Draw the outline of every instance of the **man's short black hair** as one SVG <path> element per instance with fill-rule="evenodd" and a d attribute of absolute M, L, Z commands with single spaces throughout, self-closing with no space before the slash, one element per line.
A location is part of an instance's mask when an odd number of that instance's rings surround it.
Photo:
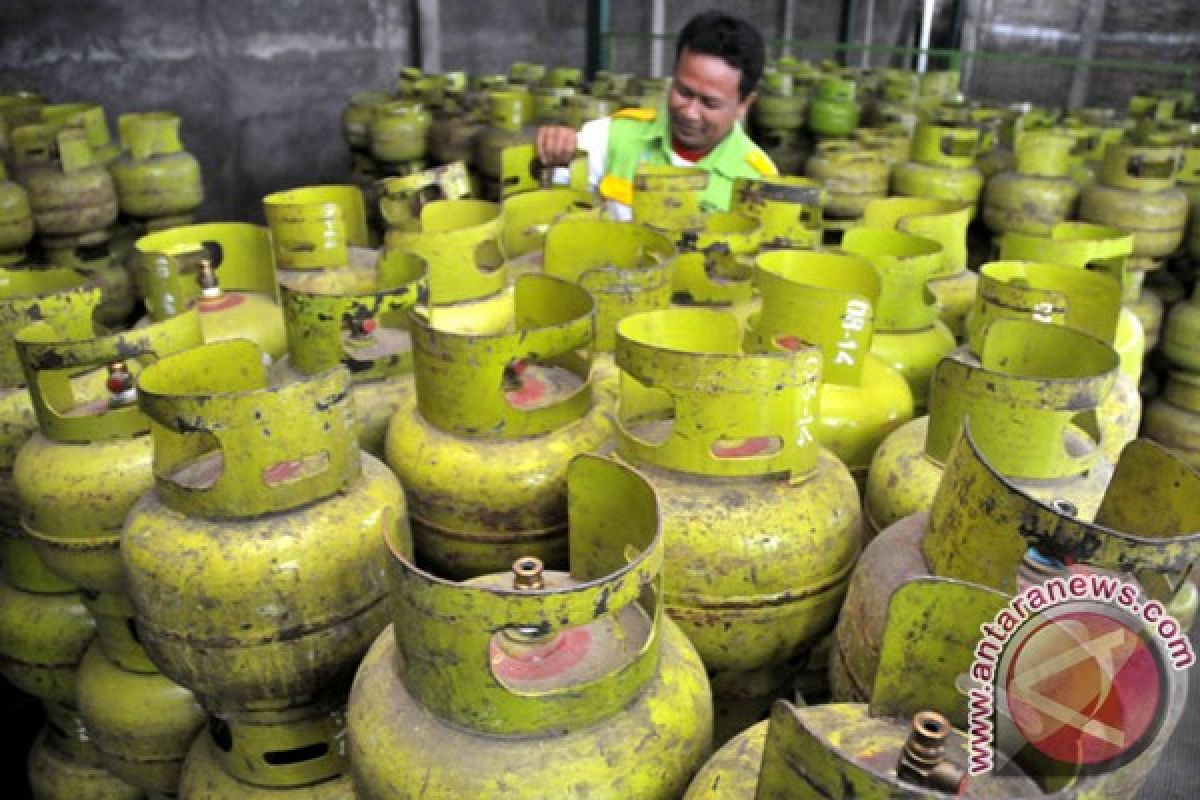
<path fill-rule="evenodd" d="M 689 20 L 679 33 L 676 48 L 676 63 L 685 46 L 691 52 L 718 57 L 740 71 L 739 96 L 744 100 L 758 85 L 764 68 L 765 50 L 762 35 L 754 25 L 744 19 L 716 10 L 709 10 L 696 15 Z"/>

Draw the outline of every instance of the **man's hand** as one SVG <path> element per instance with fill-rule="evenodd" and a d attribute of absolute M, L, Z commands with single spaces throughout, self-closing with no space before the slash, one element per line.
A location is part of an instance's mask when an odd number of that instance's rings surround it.
<path fill-rule="evenodd" d="M 577 133 L 573 128 L 562 126 L 543 126 L 536 131 L 535 143 L 539 159 L 545 166 L 568 166 L 575 155 L 577 148 Z"/>

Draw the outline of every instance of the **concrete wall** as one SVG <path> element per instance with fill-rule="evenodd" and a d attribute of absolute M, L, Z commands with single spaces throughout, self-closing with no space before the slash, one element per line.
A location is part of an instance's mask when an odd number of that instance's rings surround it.
<path fill-rule="evenodd" d="M 203 218 L 261 220 L 260 197 L 281 188 L 347 179 L 348 156 L 339 134 L 339 116 L 350 94 L 357 89 L 391 87 L 397 69 L 414 61 L 415 0 L 5 0 L 0 3 L 0 88 L 36 87 L 55 101 L 87 100 L 105 105 L 115 130 L 115 115 L 131 110 L 166 109 L 183 115 L 183 141 L 203 161 L 208 195 Z M 587 4 L 557 0 L 444 0 L 439 4 L 441 68 L 502 73 L 516 59 L 584 67 Z M 1159 60 L 1179 63 L 1200 61 L 1200 18 L 1193 0 L 1109 0 L 1096 57 Z M 978 48 L 1010 52 L 1074 56 L 1083 0 L 965 0 L 982 6 Z M 796 0 L 793 30 L 781 30 L 783 0 L 667 0 L 665 30 L 673 35 L 692 14 L 707 7 L 723 8 L 752 19 L 772 44 L 781 38 L 833 42 L 837 36 L 843 0 Z M 972 93 L 997 99 L 1063 103 L 1071 68 L 1006 64 L 988 61 L 975 70 Z M 914 41 L 918 0 L 874 0 L 873 43 L 904 46 Z M 1087 102 L 1124 106 L 1130 93 L 1153 77 L 1094 71 Z M 651 4 L 645 0 L 611 0 L 613 31 L 640 34 L 651 31 Z M 613 68 L 647 73 L 651 62 L 648 39 L 615 41 Z M 940 0 L 934 44 L 946 44 L 953 2 Z M 858 0 L 853 30 L 860 38 L 866 0 Z M 796 53 L 817 60 L 832 53 L 814 46 Z M 664 69 L 669 71 L 675 43 L 664 42 Z M 902 58 L 876 55 L 872 65 L 901 64 Z"/>
<path fill-rule="evenodd" d="M 6 0 L 0 4 L 0 81 L 10 87 L 35 87 L 52 101 L 92 101 L 105 106 L 115 135 L 116 115 L 128 111 L 162 109 L 181 114 L 184 145 L 198 156 L 203 166 L 207 197 L 203 215 L 207 219 L 261 219 L 260 199 L 265 193 L 302 184 L 345 180 L 348 158 L 339 133 L 339 116 L 352 89 L 390 85 L 398 68 L 408 63 L 410 54 L 410 4 L 402 0 L 222 0 L 214 3 L 195 0 Z"/>

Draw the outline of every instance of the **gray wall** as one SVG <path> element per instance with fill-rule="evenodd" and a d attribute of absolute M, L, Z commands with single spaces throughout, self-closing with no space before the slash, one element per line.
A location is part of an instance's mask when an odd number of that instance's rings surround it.
<path fill-rule="evenodd" d="M 201 160 L 208 197 L 202 213 L 205 219 L 261 219 L 260 199 L 265 193 L 302 184 L 345 180 L 348 158 L 338 130 L 341 111 L 352 89 L 389 85 L 397 69 L 409 62 L 410 36 L 409 3 L 402 0 L 111 0 L 3 0 L 0 4 L 0 82 L 7 87 L 34 87 L 53 101 L 85 100 L 105 105 L 115 137 L 116 115 L 128 111 L 162 109 L 181 114 L 183 144 Z"/>
<path fill-rule="evenodd" d="M 414 60 L 415 0 L 4 0 L 0 4 L 0 88 L 35 87 L 55 101 L 85 100 L 104 104 L 114 128 L 118 113 L 163 108 L 182 114 L 184 142 L 203 163 L 208 197 L 203 218 L 261 220 L 260 198 L 268 192 L 300 185 L 347 180 L 348 155 L 340 137 L 339 116 L 350 94 L 357 89 L 391 87 L 396 71 Z M 580 0 L 441 0 L 441 68 L 501 73 L 516 59 L 583 67 L 585 58 L 586 4 Z M 1109 0 L 1096 57 L 1158 60 L 1179 63 L 1200 61 L 1200 19 L 1195 0 Z M 1075 56 L 1084 0 L 964 0 L 979 7 L 978 48 L 1008 52 Z M 782 0 L 667 0 L 666 31 L 673 34 L 696 10 L 717 6 L 746 16 L 760 26 L 768 40 L 836 41 L 843 0 L 796 0 L 793 30 L 782 31 Z M 1070 81 L 1070 68 L 1007 64 L 979 61 L 970 88 L 976 96 L 1062 104 Z M 894 45 L 913 44 L 919 0 L 875 0 L 872 43 Z M 1088 103 L 1123 106 L 1132 91 L 1156 80 L 1153 76 L 1093 71 Z M 611 0 L 613 31 L 646 34 L 652 29 L 649 0 Z M 646 73 L 649 68 L 649 42 L 617 40 L 613 68 Z M 952 0 L 939 0 L 934 45 L 948 45 Z M 852 35 L 861 38 L 866 0 L 858 0 Z M 902 58 L 876 55 L 872 65 L 901 64 Z M 812 47 L 796 54 L 819 59 L 831 53 Z M 674 42 L 665 42 L 664 61 L 669 70 Z"/>

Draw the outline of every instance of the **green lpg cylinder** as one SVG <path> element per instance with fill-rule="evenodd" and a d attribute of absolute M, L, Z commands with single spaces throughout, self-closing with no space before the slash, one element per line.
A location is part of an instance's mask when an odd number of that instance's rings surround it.
<path fill-rule="evenodd" d="M 644 225 L 625 223 L 604 219 L 567 219 L 551 227 L 546 238 L 544 273 L 578 284 L 590 292 L 596 302 L 596 324 L 591 378 L 597 392 L 597 401 L 614 410 L 620 377 L 613 358 L 616 327 L 620 320 L 634 313 L 668 308 L 672 298 L 677 250 L 669 237 Z"/>
<path fill-rule="evenodd" d="M 987 327 L 999 318 L 1031 319 L 1036 322 L 1065 325 L 1093 336 L 1111 346 L 1119 339 L 1120 283 L 1108 275 L 1064 265 L 1027 262 L 993 262 L 983 266 L 976 308 L 968 319 L 968 346 L 977 354 Z M 1118 361 L 1121 368 L 1110 391 L 1102 397 L 1095 421 L 1098 441 L 1110 460 L 1115 461 L 1126 444 L 1136 437 L 1141 415 L 1141 403 L 1137 388 L 1141 373 L 1140 348 L 1135 346 L 1122 355 L 1132 356 L 1133 364 Z"/>
<path fill-rule="evenodd" d="M 1177 182 L 1178 187 L 1185 192 L 1189 201 L 1189 214 L 1187 250 L 1193 260 L 1200 260 L 1200 133 L 1194 133 L 1191 141 L 1184 151 L 1184 161 Z"/>
<path fill-rule="evenodd" d="M 357 795 L 362 800 L 454 800 L 497 796 L 665 800 L 678 797 L 711 749 L 713 710 L 704 665 L 678 627 L 663 613 L 664 536 L 660 536 L 656 492 L 636 472 L 616 461 L 579 455 L 568 472 L 570 572 L 548 570 L 533 557 L 518 558 L 510 571 L 455 584 L 420 569 L 393 543 L 391 565 L 394 626 L 381 635 L 359 669 L 350 697 L 347 749 Z"/>
<path fill-rule="evenodd" d="M 137 407 L 136 372 L 145 364 L 202 342 L 198 316 L 193 312 L 120 334 L 97 336 L 91 320 L 81 315 L 36 323 L 18 331 L 15 340 L 40 429 L 21 447 L 12 469 L 22 528 L 47 566 L 66 580 L 91 591 L 121 593 L 124 589 L 124 575 L 119 553 L 119 539 L 125 518 L 134 501 L 152 484 L 150 423 Z M 102 396 L 79 391 L 71 382 L 74 374 L 107 367 L 106 393 Z"/>
<path fill-rule="evenodd" d="M 124 152 L 110 167 L 122 212 L 139 219 L 146 232 L 193 223 L 195 212 L 203 201 L 204 195 L 199 163 L 195 157 L 184 149 L 179 135 L 180 119 L 178 115 L 166 112 L 125 113 L 118 118 L 118 127 Z"/>
<path fill-rule="evenodd" d="M 1167 318 L 1162 341 L 1162 352 L 1169 363 L 1178 369 L 1200 373 L 1200 288 L 1196 288 L 1189 299 L 1174 305 Z"/>
<path fill-rule="evenodd" d="M 616 100 L 611 98 L 578 93 L 564 98 L 563 119 L 564 124 L 578 131 L 588 122 L 609 116 L 618 110 L 618 104 Z"/>
<path fill-rule="evenodd" d="M 427 139 L 433 116 L 421 103 L 403 100 L 398 100 L 377 104 L 373 109 L 373 114 L 369 127 L 370 152 L 385 175 L 404 174 L 415 169 L 425 168 L 423 162 L 427 153 Z"/>
<path fill-rule="evenodd" d="M 817 441 L 821 356 L 813 347 L 744 353 L 741 325 L 728 313 L 703 309 L 648 312 L 627 317 L 617 325 L 616 361 L 623 377 L 617 415 L 617 454 L 644 474 L 659 496 L 666 555 L 665 609 L 699 650 L 713 682 L 719 742 L 759 719 L 773 698 L 789 693 L 798 662 L 829 629 L 861 543 L 858 490 L 845 466 Z"/>
<path fill-rule="evenodd" d="M 871 341 L 871 352 L 898 371 L 908 383 L 912 392 L 914 413 L 924 413 L 928 404 L 930 379 L 936 363 L 955 347 L 955 336 L 938 318 L 938 311 L 927 289 L 927 282 L 942 270 L 943 256 L 940 244 L 930 239 L 880 228 L 856 228 L 847 232 L 842 243 L 844 252 L 865 258 L 879 272 L 881 287 L 875 314 L 876 321 L 874 336 Z"/>
<path fill-rule="evenodd" d="M 1028 776 L 1009 765 L 1003 773 L 967 777 L 967 696 L 954 688 L 959 676 L 970 671 L 980 626 L 992 620 L 1006 600 L 1000 592 L 951 579 L 914 578 L 895 590 L 881 630 L 881 662 L 868 704 L 842 702 L 799 708 L 784 700 L 776 703 L 769 720 L 750 728 L 716 753 L 694 778 L 683 800 L 824 800 L 828 798 L 948 798 L 958 796 L 1000 798 L 1103 798 L 1100 788 L 1084 781 L 1060 792 L 1053 786 L 1054 771 Z"/>
<path fill-rule="evenodd" d="M 825 206 L 824 227 L 828 229 L 845 230 L 857 224 L 870 201 L 887 196 L 890 167 L 881 153 L 849 141 L 830 140 L 819 143 L 813 156 L 808 159 L 805 169 L 807 176 L 823 185 L 828 192 L 828 201 Z"/>
<path fill-rule="evenodd" d="M 1078 216 L 1082 220 L 1113 227 L 1134 235 L 1134 252 L 1129 267 L 1134 270 L 1149 270 L 1161 267 L 1164 258 L 1174 252 L 1183 241 L 1188 211 L 1188 196 L 1174 186 L 1182 160 L 1180 147 L 1141 147 L 1125 144 L 1113 144 L 1106 151 L 1098 185 L 1089 186 L 1081 196 Z"/>
<path fill-rule="evenodd" d="M 838 647 L 831 668 L 839 696 L 862 696 L 872 684 L 878 693 L 884 666 L 879 645 L 889 605 L 895 615 L 898 588 L 924 576 L 957 580 L 1010 595 L 1029 584 L 1031 547 L 1037 559 L 1072 565 L 1072 572 L 1118 572 L 1120 578 L 1142 584 L 1135 602 L 1139 608 L 1153 600 L 1185 621 L 1195 614 L 1195 592 L 1185 589 L 1185 577 L 1200 550 L 1195 504 L 1187 500 L 1200 486 L 1196 472 L 1158 446 L 1141 439 L 1126 448 L 1092 522 L 1067 500 L 1046 501 L 1034 498 L 991 464 L 974 445 L 970 424 L 955 445 L 930 513 L 910 515 L 884 532 L 867 549 L 854 576 L 838 626 Z M 1163 728 L 1152 743 L 1124 765 L 1097 777 L 1096 797 L 1132 797 L 1153 768 L 1184 709 L 1186 682 L 1166 664 L 1158 709 Z M 937 687 L 920 683 L 921 692 L 939 691 L 965 706 L 953 679 Z M 972 651 L 979 636 L 977 623 L 963 640 Z M 1130 615 L 1131 635 L 1144 623 Z M 917 614 L 912 623 L 923 628 L 930 622 Z M 924 637 L 911 635 L 914 647 L 921 647 Z"/>
<path fill-rule="evenodd" d="M 991 324 L 977 354 L 959 351 L 943 359 L 934 371 L 929 415 L 910 422 L 888 437 L 876 452 L 868 474 L 864 505 L 868 536 L 872 538 L 895 522 L 930 508 L 952 446 L 967 414 L 972 414 L 974 433 L 981 449 L 1020 486 L 1042 498 L 1065 497 L 1085 514 L 1094 512 L 1111 472 L 1111 463 L 1100 449 L 1098 432 L 1073 421 L 1078 415 L 1095 412 L 1115 381 L 1116 358 L 1110 347 L 1088 335 L 1027 320 L 1002 320 Z"/>
<path fill-rule="evenodd" d="M 1011 232 L 1047 235 L 1056 224 L 1071 218 L 1080 192 L 1078 185 L 1069 177 L 1068 156 L 1074 143 L 1071 138 L 1053 131 L 1032 131 L 1023 133 L 1017 139 L 1015 172 L 1005 172 L 995 175 L 987 183 L 983 201 L 983 221 L 993 233 L 1000 235 Z"/>
<path fill-rule="evenodd" d="M 805 113 L 808 102 L 807 88 L 799 85 L 791 73 L 776 70 L 764 73 L 758 96 L 751 110 L 751 121 L 756 131 L 797 131 L 805 125 Z"/>
<path fill-rule="evenodd" d="M 298 709 L 278 712 L 260 712 L 252 718 L 213 719 L 207 729 L 194 739 L 183 767 L 178 794 L 181 800 L 355 800 L 356 795 L 346 770 L 345 744 L 346 724 L 343 692 Z"/>
<path fill-rule="evenodd" d="M 9 179 L 4 163 L 0 160 L 0 268 L 19 264 L 26 259 L 26 246 L 34 236 L 34 221 L 27 191 L 18 183 Z"/>
<path fill-rule="evenodd" d="M 168 229 L 143 236 L 135 244 L 134 264 L 150 320 L 162 320 L 195 309 L 199 315 L 205 342 L 244 338 L 256 343 L 269 361 L 279 357 L 286 351 L 286 335 L 282 312 L 276 300 L 276 272 L 272 257 L 271 239 L 265 227 L 243 223 L 207 223 Z"/>
<path fill-rule="evenodd" d="M 679 254 L 674 263 L 671 300 L 671 308 L 706 308 L 731 312 L 744 327 L 762 305 L 755 291 L 753 267 L 743 258 L 736 257 L 723 248 L 714 248 L 701 251 L 690 251 Z"/>
<path fill-rule="evenodd" d="M 69 127 L 80 128 L 84 130 L 89 147 L 92 151 L 97 163 L 109 168 L 119 156 L 122 149 L 112 141 L 106 114 L 103 108 L 97 105 L 88 103 L 63 103 L 43 106 L 40 110 L 41 121 L 56 128 Z"/>
<path fill-rule="evenodd" d="M 117 200 L 111 175 L 97 160 L 88 143 L 86 130 L 75 127 L 58 128 L 48 125 L 29 125 L 16 130 L 13 135 L 16 176 L 27 190 L 39 239 L 51 263 L 80 270 L 95 278 L 104 290 L 104 301 L 98 313 L 100 321 L 114 325 L 123 323 L 133 307 L 133 292 L 125 265 L 116 261 L 110 247 L 110 228 L 117 218 Z"/>
<path fill-rule="evenodd" d="M 502 154 L 506 147 L 532 143 L 534 134 L 531 124 L 533 119 L 533 108 L 532 97 L 528 92 L 515 89 L 489 92 L 489 125 L 478 135 L 473 164 L 484 179 L 484 197 L 498 199 L 501 195 L 501 182 L 503 178 Z"/>
<path fill-rule="evenodd" d="M 48 722 L 36 739 L 27 759 L 28 774 L 33 800 L 142 800 L 145 796 L 140 788 L 130 785 L 106 770 L 81 719 L 69 709 L 47 707 Z"/>
<path fill-rule="evenodd" d="M 808 253 L 783 250 L 759 255 L 755 281 L 762 295 L 762 309 L 747 335 L 757 351 L 798 350 L 807 345 L 820 347 L 824 366 L 816 434 L 818 441 L 843 462 L 862 489 L 874 450 L 890 433 L 913 417 L 912 389 L 898 371 L 870 351 L 876 308 L 881 286 L 880 277 L 866 260 L 852 256 L 818 252 Z"/>
<path fill-rule="evenodd" d="M 1144 273 L 1130 273 L 1127 269 L 1128 260 L 1133 251 L 1133 236 L 1116 228 L 1079 222 L 1063 222 L 1053 227 L 1047 235 L 1005 234 L 1000 240 L 999 260 L 1063 264 L 1106 274 L 1121 282 L 1123 304 L 1131 291 L 1137 296 L 1137 282 Z M 1136 381 L 1141 372 L 1142 354 L 1152 347 L 1139 319 L 1129 307 L 1121 307 L 1115 333 L 1111 342 L 1120 356 L 1122 373 Z"/>
<path fill-rule="evenodd" d="M 80 716 L 104 766 L 115 776 L 155 796 L 176 794 L 184 758 L 207 717 L 191 692 L 162 675 L 136 639 L 133 609 L 125 595 L 108 593 L 88 602 L 97 624 L 98 636 L 87 652 L 79 669 L 77 695 Z"/>
<path fill-rule="evenodd" d="M 90 318 L 100 296 L 97 289 L 88 285 L 85 276 L 72 270 L 60 269 L 39 270 L 0 270 L 0 339 L 4 344 L 0 346 L 0 531 L 0 546 L 5 546 L 20 531 L 11 469 L 18 451 L 38 425 L 14 342 L 14 334 L 27 325 L 43 319 L 77 316 Z M 82 378 L 95 389 L 96 378 Z M 0 564 L 7 559 L 0 552 Z"/>
<path fill-rule="evenodd" d="M 502 207 L 496 203 L 464 198 L 452 200 L 436 200 L 422 205 L 417 220 L 411 226 L 391 227 L 385 235 L 382 261 L 415 259 L 426 266 L 430 303 L 442 323 L 464 332 L 488 333 L 504 329 L 512 320 L 512 291 L 508 279 L 508 269 L 501 245 L 503 229 Z"/>
<path fill-rule="evenodd" d="M 964 320 L 975 300 L 978 275 L 968 269 L 967 232 L 971 212 L 967 205 L 940 199 L 893 197 L 869 202 L 860 223 L 864 227 L 898 231 L 923 237 L 939 243 L 942 248 L 942 263 L 940 272 L 926 284 L 936 300 L 940 319 L 959 340 L 964 336 Z"/>
<path fill-rule="evenodd" d="M 894 194 L 915 197 L 942 199 L 969 205 L 972 219 L 983 188 L 983 176 L 975 165 L 980 138 L 979 128 L 922 121 L 915 130 L 910 160 L 896 166 L 891 173 L 891 189 Z"/>
<path fill-rule="evenodd" d="M 42 235 L 59 237 L 93 235 L 101 233 L 117 219 L 117 199 L 112 179 L 107 169 L 98 162 L 88 143 L 86 132 L 81 128 L 61 128 L 43 124 L 20 127 L 13 132 L 14 156 L 17 178 L 27 189 L 38 232 Z"/>
<path fill-rule="evenodd" d="M 37 90 L 19 90 L 0 92 L 0 160 L 11 165 L 13 154 L 12 131 L 17 127 L 41 121 L 41 109 L 46 103 Z"/>
<path fill-rule="evenodd" d="M 816 182 L 808 178 L 785 176 L 774 176 L 755 179 L 739 178 L 734 183 L 731 211 L 758 219 L 760 223 L 759 250 L 788 249 L 812 249 L 821 243 L 823 209 L 828 200 L 828 192 Z"/>
<path fill-rule="evenodd" d="M 288 354 L 276 364 L 272 377 L 278 380 L 294 380 L 319 374 L 342 364 L 350 374 L 359 445 L 367 453 L 382 459 L 388 422 L 412 392 L 412 345 L 403 312 L 417 303 L 424 287 L 424 268 L 414 260 L 388 259 L 367 267 L 348 265 L 341 269 L 322 270 L 281 280 L 280 289 L 288 340 Z"/>
<path fill-rule="evenodd" d="M 259 349 L 247 340 L 210 343 L 161 359 L 138 376 L 138 406 L 152 420 L 154 485 L 130 510 L 122 536 L 121 552 L 141 643 L 166 676 L 193 691 L 208 712 L 251 723 L 259 713 L 301 709 L 346 681 L 386 620 L 383 536 L 407 552 L 409 537 L 403 492 L 386 465 L 358 449 L 348 376 L 341 366 L 301 381 L 271 388 Z"/>
<path fill-rule="evenodd" d="M 534 274 L 543 270 L 546 240 L 549 229 L 560 219 L 602 214 L 597 205 L 597 200 L 590 192 L 571 188 L 549 188 L 524 192 L 507 197 L 503 204 L 503 230 L 501 246 L 507 261 L 510 282 L 522 274 Z"/>
<path fill-rule="evenodd" d="M 1200 469 L 1200 374 L 1194 371 L 1178 369 L 1169 372 L 1162 394 L 1147 406 L 1143 428 L 1145 436 L 1171 449 L 1195 469 Z"/>
<path fill-rule="evenodd" d="M 560 278 L 534 274 L 519 279 L 512 295 L 511 328 L 484 334 L 464 331 L 441 321 L 436 308 L 411 312 L 409 317 L 416 396 L 397 411 L 387 429 L 386 459 L 407 490 L 417 563 L 441 575 L 467 578 L 498 571 L 524 553 L 538 558 L 550 568 L 566 564 L 566 478 L 568 462 L 575 454 L 595 450 L 609 437 L 610 429 L 604 406 L 594 400 L 588 353 L 593 345 L 595 306 L 587 291 Z"/>
<path fill-rule="evenodd" d="M 817 82 L 814 97 L 808 108 L 808 129 L 819 137 L 843 137 L 850 136 L 858 125 L 860 109 L 856 99 L 856 85 L 854 81 L 835 77 L 825 77 Z"/>

